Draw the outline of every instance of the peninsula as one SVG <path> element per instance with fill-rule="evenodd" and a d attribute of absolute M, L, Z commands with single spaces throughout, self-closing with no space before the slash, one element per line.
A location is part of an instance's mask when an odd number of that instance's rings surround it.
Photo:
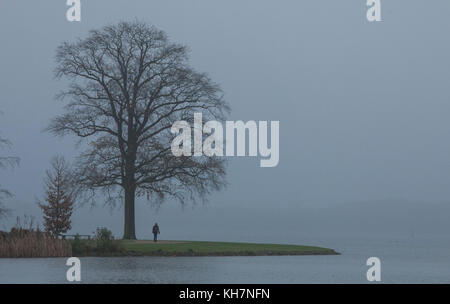
<path fill-rule="evenodd" d="M 155 242 L 148 240 L 123 240 L 122 245 L 128 255 L 149 256 L 257 256 L 280 255 L 334 255 L 340 254 L 333 249 L 311 246 L 280 244 L 243 243 L 237 242 L 219 242 L 197 241 L 162 241 Z"/>

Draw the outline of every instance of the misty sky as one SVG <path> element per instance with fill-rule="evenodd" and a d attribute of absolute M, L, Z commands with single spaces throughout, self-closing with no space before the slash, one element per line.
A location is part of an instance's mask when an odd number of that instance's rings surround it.
<path fill-rule="evenodd" d="M 86 37 L 88 30 L 120 21 L 143 20 L 165 31 L 172 40 L 190 46 L 192 66 L 220 83 L 232 108 L 229 120 L 280 120 L 280 162 L 276 168 L 259 168 L 259 158 L 231 158 L 228 172 L 229 188 L 211 196 L 208 204 L 187 205 L 182 209 L 176 201 L 169 201 L 158 210 L 142 199 L 137 206 L 137 237 L 148 239 L 153 222 L 159 221 L 163 238 L 174 239 L 189 238 L 235 240 L 292 240 L 305 235 L 351 233 L 436 233 L 448 231 L 447 216 L 450 209 L 450 41 L 448 37 L 450 28 L 450 2 L 445 0 L 423 1 L 382 1 L 382 22 L 367 23 L 365 1 L 342 0 L 266 1 L 257 0 L 125 1 L 102 0 L 82 1 L 82 23 L 69 23 L 64 16 L 67 8 L 63 0 L 41 1 L 0 1 L 0 110 L 4 112 L 0 119 L 1 135 L 11 140 L 14 146 L 8 153 L 21 157 L 21 166 L 13 171 L 0 171 L 1 184 L 16 195 L 6 205 L 14 211 L 11 219 L 0 224 L 0 229 L 8 229 L 15 221 L 14 216 L 32 215 L 41 221 L 41 214 L 34 201 L 43 194 L 43 176 L 53 155 L 62 153 L 69 159 L 78 154 L 74 138 L 56 138 L 42 131 L 52 117 L 61 112 L 63 104 L 54 100 L 55 94 L 66 84 L 53 78 L 55 48 L 62 42 Z M 94 209 L 87 206 L 76 209 L 73 232 L 90 233 L 98 226 L 107 226 L 118 236 L 122 236 L 123 218 L 121 207 L 111 210 L 100 201 Z"/>

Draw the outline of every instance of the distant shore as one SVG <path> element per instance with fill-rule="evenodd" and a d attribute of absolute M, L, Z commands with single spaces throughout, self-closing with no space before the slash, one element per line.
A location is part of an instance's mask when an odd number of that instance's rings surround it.
<path fill-rule="evenodd" d="M 162 241 L 155 242 L 148 240 L 124 240 L 122 243 L 127 256 L 271 256 L 294 255 L 337 255 L 340 254 L 333 249 L 311 246 L 276 244 L 243 243 L 225 242 L 189 241 Z"/>

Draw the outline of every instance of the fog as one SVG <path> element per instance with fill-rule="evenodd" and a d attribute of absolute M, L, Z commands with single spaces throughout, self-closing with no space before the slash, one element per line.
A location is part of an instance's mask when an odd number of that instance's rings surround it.
<path fill-rule="evenodd" d="M 4 113 L 0 118 L 1 135 L 11 140 L 13 146 L 7 153 L 21 157 L 20 167 L 0 172 L 0 184 L 15 195 L 6 205 L 13 210 L 10 219 L 0 221 L 0 230 L 10 228 L 15 222 L 15 217 L 26 214 L 41 222 L 42 214 L 34 201 L 43 195 L 43 177 L 54 154 L 63 154 L 70 160 L 80 152 L 73 137 L 57 138 L 43 131 L 51 118 L 62 111 L 63 104 L 53 98 L 66 84 L 53 78 L 55 48 L 62 42 L 85 37 L 89 30 L 120 21 L 142 20 L 163 30 L 174 40 L 190 46 L 191 65 L 220 84 L 232 109 L 229 120 L 280 120 L 280 161 L 276 168 L 259 168 L 259 158 L 241 157 L 229 158 L 227 189 L 211 195 L 207 204 L 199 202 L 182 206 L 176 201 L 168 201 L 158 209 L 142 198 L 137 203 L 136 230 L 138 238 L 148 238 L 155 220 L 161 225 L 161 238 L 174 239 L 256 240 L 288 240 L 289 236 L 340 235 L 444 235 L 450 227 L 447 220 L 450 209 L 450 99 L 449 82 L 450 78 L 449 1 L 382 1 L 382 22 L 367 23 L 365 1 L 344 0 L 270 1 L 253 0 L 241 1 L 206 0 L 178 1 L 118 1 L 108 0 L 82 1 L 82 21 L 69 23 L 65 17 L 65 1 L 16 1 L 0 2 L 0 110 Z M 89 234 L 99 226 L 107 226 L 119 237 L 123 234 L 123 211 L 119 206 L 111 210 L 100 199 L 95 207 L 79 206 L 74 213 L 72 233 Z"/>

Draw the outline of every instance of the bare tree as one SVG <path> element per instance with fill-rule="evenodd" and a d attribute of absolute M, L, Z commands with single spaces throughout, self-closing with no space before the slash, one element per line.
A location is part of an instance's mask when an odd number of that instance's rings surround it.
<path fill-rule="evenodd" d="M 71 219 L 75 196 L 75 188 L 73 185 L 73 178 L 70 167 L 62 156 L 55 156 L 51 162 L 51 169 L 46 171 L 46 176 L 44 180 L 46 190 L 45 203 L 38 202 L 39 206 L 42 210 L 44 214 L 44 225 L 47 232 L 56 237 L 66 232 L 71 229 Z"/>
<path fill-rule="evenodd" d="M 224 120 L 229 108 L 223 100 L 221 89 L 205 74 L 197 72 L 188 65 L 187 47 L 169 41 L 165 33 L 153 27 L 140 22 L 122 23 L 91 31 L 88 37 L 73 43 L 64 43 L 57 48 L 56 63 L 56 76 L 71 80 L 71 86 L 58 97 L 68 101 L 65 114 L 53 119 L 47 129 L 58 135 L 71 134 L 88 140 L 89 147 L 77 158 L 78 182 L 86 192 L 95 194 L 97 189 L 102 189 L 109 199 L 116 198 L 115 194 L 124 194 L 124 239 L 135 239 L 135 197 L 145 195 L 151 202 L 162 203 L 167 196 L 177 198 L 182 202 L 188 199 L 204 198 L 212 190 L 219 190 L 225 183 L 225 162 L 217 157 L 176 157 L 172 155 L 170 147 L 174 135 L 170 131 L 172 124 L 177 120 L 193 121 L 193 112 L 202 112 L 205 120 Z"/>
<path fill-rule="evenodd" d="M 0 169 L 12 168 L 17 166 L 19 163 L 19 158 L 10 156 L 0 156 Z M 4 216 L 8 213 L 8 209 L 4 206 L 4 203 L 5 199 L 9 198 L 13 195 L 7 190 L 2 188 L 0 183 L 0 218 Z M 0 138 L 0 150 L 2 150 L 10 146 L 12 144 L 8 140 L 1 137 Z"/>

